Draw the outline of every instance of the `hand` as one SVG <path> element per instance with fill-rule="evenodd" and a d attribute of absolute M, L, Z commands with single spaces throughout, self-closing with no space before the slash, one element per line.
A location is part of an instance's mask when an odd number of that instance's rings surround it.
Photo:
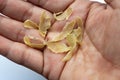
<path fill-rule="evenodd" d="M 64 6 L 66 7 L 60 7 L 64 1 L 60 0 L 59 4 L 61 4 L 53 8 L 49 8 L 53 6 L 50 6 L 53 2 L 49 0 L 51 4 L 47 4 L 46 7 L 43 0 L 43 4 L 41 0 L 41 8 L 35 7 L 31 8 L 29 3 L 17 0 L 15 3 L 14 0 L 3 0 L 0 2 L 2 7 L 1 12 L 6 15 L 10 17 L 11 18 L 0 17 L 1 22 L 0 25 L 0 36 L 0 41 L 1 43 L 0 48 L 0 52 L 5 56 L 17 63 L 21 64 L 29 68 L 34 70 L 39 73 L 44 75 L 47 78 L 51 80 L 59 80 L 57 79 L 64 80 L 87 80 L 97 80 L 95 79 L 102 80 L 119 80 L 120 76 L 119 62 L 120 58 L 116 58 L 119 57 L 119 46 L 120 46 L 118 41 L 120 40 L 119 35 L 118 35 L 120 31 L 119 27 L 116 27 L 120 24 L 119 22 L 120 18 L 119 9 L 119 4 L 118 0 L 114 0 L 113 2 L 107 2 L 107 0 L 105 1 L 109 4 L 104 4 L 93 2 L 91 2 L 87 0 L 77 0 L 73 2 L 72 0 L 68 0 L 65 5 Z M 50 11 L 53 12 L 57 12 L 61 10 L 64 10 L 68 5 L 73 8 L 73 14 L 70 18 L 69 21 L 77 17 L 75 16 L 80 16 L 82 19 L 84 23 L 85 27 L 85 32 L 82 46 L 78 50 L 74 55 L 71 60 L 65 63 L 60 60 L 66 55 L 64 54 L 55 54 L 50 51 L 47 49 L 43 50 L 45 51 L 41 51 L 34 49 L 30 48 L 23 44 L 23 39 L 24 35 L 31 33 L 31 31 L 26 30 L 23 26 L 22 22 L 26 20 L 26 19 L 30 19 L 36 22 L 40 21 L 39 20 L 38 17 L 43 10 L 46 9 Z M 50 39 L 54 37 L 51 35 L 55 35 L 57 31 L 61 30 L 64 25 L 66 21 L 60 22 L 55 21 L 57 22 L 54 22 L 50 32 L 46 38 Z M 37 0 L 30 0 L 30 2 L 34 2 L 34 4 L 37 3 Z M 5 1 L 8 1 L 6 7 L 4 7 L 5 3 Z M 49 12 L 48 11 L 48 15 L 50 15 L 52 20 L 52 18 L 51 13 Z M 14 6 L 19 4 L 23 4 L 20 6 L 21 5 L 14 7 Z M 59 25 L 63 25 L 62 27 Z M 35 30 L 34 33 L 36 33 Z M 25 15 L 24 17 L 22 16 Z"/>

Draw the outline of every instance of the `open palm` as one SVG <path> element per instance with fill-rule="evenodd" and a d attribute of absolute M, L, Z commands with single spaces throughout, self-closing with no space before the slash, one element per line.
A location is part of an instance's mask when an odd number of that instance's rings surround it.
<path fill-rule="evenodd" d="M 7 57 L 15 62 L 25 66 L 43 75 L 47 78 L 51 80 L 119 80 L 120 76 L 120 67 L 119 69 L 120 63 L 119 64 L 120 58 L 119 49 L 120 45 L 119 42 L 120 38 L 118 34 L 120 33 L 120 28 L 118 27 L 120 19 L 120 9 L 119 11 L 120 6 L 118 0 L 113 0 L 113 2 L 109 3 L 110 5 L 103 4 L 95 2 L 92 2 L 88 0 L 39 0 L 28 0 L 28 2 L 25 1 L 27 0 L 0 0 L 0 12 L 9 17 L 5 17 L 1 16 L 0 19 L 0 41 L 1 43 L 0 48 L 0 52 L 6 57 Z M 46 49 L 42 51 L 34 49 L 31 48 L 26 46 L 23 42 L 23 37 L 28 34 L 37 35 L 37 31 L 33 30 L 27 30 L 23 27 L 23 23 L 26 19 L 30 19 L 36 22 L 37 24 L 39 21 L 39 17 L 43 11 L 47 11 L 47 13 L 51 18 L 53 21 L 53 24 L 47 36 L 47 39 L 51 39 L 58 33 L 59 33 L 67 21 L 71 21 L 77 17 L 81 17 L 84 23 L 85 31 L 83 40 L 82 45 L 76 52 L 72 58 L 72 59 L 65 63 L 60 60 L 66 55 L 64 54 L 55 54 L 48 49 Z M 59 21 L 54 21 L 51 13 L 56 12 L 63 10 L 64 10 L 68 7 L 70 7 L 73 9 L 73 13 L 69 19 L 69 20 L 65 21 L 57 22 Z M 41 7 L 36 7 L 39 6 Z"/>

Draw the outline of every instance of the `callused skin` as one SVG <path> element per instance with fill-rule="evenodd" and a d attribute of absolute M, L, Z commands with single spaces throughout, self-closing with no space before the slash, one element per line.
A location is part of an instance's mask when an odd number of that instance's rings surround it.
<path fill-rule="evenodd" d="M 10 0 L 0 0 L 1 12 L 5 15 L 11 17 L 12 19 L 1 17 L 0 18 L 1 23 L 0 24 L 0 41 L 1 43 L 0 48 L 0 52 L 5 56 L 17 63 L 21 64 L 41 74 L 50 80 L 119 80 L 120 78 L 120 62 L 119 64 L 120 58 L 119 50 L 120 44 L 119 45 L 120 36 L 119 38 L 120 28 L 119 29 L 120 21 L 120 4 L 119 0 L 106 0 L 107 4 L 104 4 L 96 2 L 92 2 L 88 0 L 69 0 L 64 2 L 63 0 L 41 0 L 41 4 L 37 4 L 38 0 L 28 0 L 28 2 L 21 1 L 17 0 L 18 1 Z M 49 40 L 55 37 L 55 35 L 61 31 L 66 22 L 68 22 L 74 19 L 78 16 L 82 18 L 84 25 L 84 36 L 82 44 L 74 54 L 74 55 L 70 61 L 66 62 L 62 62 L 61 59 L 67 54 L 55 54 L 48 49 L 46 47 L 46 49 L 42 51 L 30 48 L 23 44 L 23 36 L 29 34 L 38 36 L 38 32 L 34 30 L 26 30 L 22 25 L 24 20 L 29 19 L 33 20 L 33 21 L 37 22 L 39 21 L 38 17 L 43 10 L 50 10 L 47 12 L 49 16 L 50 14 L 51 19 L 53 19 L 52 12 L 57 12 L 63 10 L 64 10 L 68 7 L 70 7 L 73 9 L 73 13 L 70 18 L 66 21 L 62 21 L 58 22 L 53 20 L 53 24 L 51 28 L 48 33 L 47 38 Z M 34 3 L 31 5 L 36 4 L 41 6 L 39 7 L 30 7 L 32 6 L 28 3 Z M 24 5 L 20 6 L 16 6 L 16 8 L 12 7 L 14 6 L 21 3 Z M 59 1 L 58 5 L 54 5 L 55 1 Z M 20 13 L 17 15 L 13 15 L 17 13 L 18 13 L 18 7 Z M 3 23 L 7 23 L 10 24 L 9 26 Z M 55 7 L 49 5 L 53 4 Z M 11 34 L 10 28 L 13 32 Z M 15 3 L 11 5 L 10 3 Z M 3 7 L 3 5 L 5 6 L 7 7 Z M 24 17 L 22 16 L 24 13 Z M 10 30 L 5 30 L 8 29 Z"/>

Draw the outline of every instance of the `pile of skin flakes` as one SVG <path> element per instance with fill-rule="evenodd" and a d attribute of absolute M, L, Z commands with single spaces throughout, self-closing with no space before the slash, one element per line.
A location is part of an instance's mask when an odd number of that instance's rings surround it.
<path fill-rule="evenodd" d="M 41 49 L 46 46 L 48 49 L 55 53 L 67 53 L 67 55 L 61 60 L 66 61 L 68 61 L 72 57 L 74 52 L 76 51 L 77 47 L 81 45 L 82 40 L 83 36 L 83 24 L 80 18 L 79 17 L 74 20 L 70 22 L 66 23 L 66 24 L 63 29 L 58 36 L 57 36 L 51 41 L 45 41 L 45 39 L 43 43 L 38 43 L 36 42 L 40 40 L 39 39 L 32 36 L 24 36 L 24 43 L 30 47 L 34 48 Z M 38 24 L 37 24 L 30 20 L 26 20 L 24 23 L 24 27 L 30 29 L 32 28 L 38 30 L 41 36 L 45 38 L 48 30 L 49 30 L 51 26 L 51 22 L 50 17 L 47 16 L 45 12 L 44 11 L 41 15 L 40 19 L 40 23 Z M 67 19 L 71 16 L 72 12 L 72 8 L 68 8 L 68 9 L 65 10 L 67 11 L 56 13 L 53 14 L 54 18 L 58 21 L 65 20 L 69 20 Z"/>

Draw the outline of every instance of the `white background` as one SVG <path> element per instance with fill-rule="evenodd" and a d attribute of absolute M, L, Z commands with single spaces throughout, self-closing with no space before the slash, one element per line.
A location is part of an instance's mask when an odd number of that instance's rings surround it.
<path fill-rule="evenodd" d="M 22 66 L 16 64 L 1 56 L 0 57 L 0 80 L 46 80 L 38 74 Z M 95 1 L 104 2 L 104 0 L 92 0 L 90 1 Z"/>
<path fill-rule="evenodd" d="M 104 0 L 89 0 L 92 1 L 96 1 L 104 3 Z"/>

